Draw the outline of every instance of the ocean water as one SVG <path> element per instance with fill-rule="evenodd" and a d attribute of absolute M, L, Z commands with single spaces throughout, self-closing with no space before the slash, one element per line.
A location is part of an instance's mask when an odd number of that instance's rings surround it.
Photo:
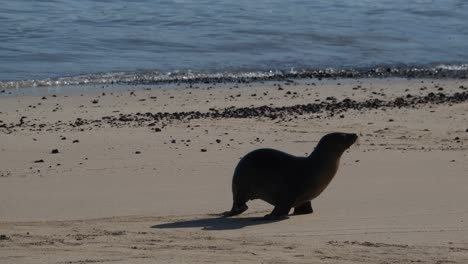
<path fill-rule="evenodd" d="M 38 84 L 26 80 L 44 80 L 41 85 L 104 82 L 125 78 L 130 79 L 143 75 L 151 79 L 174 75 L 185 76 L 196 74 L 262 74 L 274 72 L 332 68 L 337 69 L 384 67 L 433 67 L 439 65 L 450 68 L 465 67 L 468 62 L 468 0 L 360 0 L 348 1 L 326 0 L 236 0 L 137 0 L 133 1 L 115 0 L 2 0 L 0 7 L 0 86 L 15 86 Z"/>

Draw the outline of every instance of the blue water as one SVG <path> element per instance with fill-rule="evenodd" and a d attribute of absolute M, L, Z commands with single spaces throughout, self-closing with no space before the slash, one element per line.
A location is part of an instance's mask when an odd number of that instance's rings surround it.
<path fill-rule="evenodd" d="M 146 0 L 131 1 L 115 0 L 2 0 L 0 7 L 0 81 L 42 79 L 94 74 L 101 76 L 128 75 L 151 71 L 155 74 L 179 71 L 189 71 L 209 73 L 230 72 L 253 72 L 316 68 L 346 68 L 407 65 L 426 66 L 441 64 L 454 65 L 468 63 L 468 1 L 464 0 L 391 0 L 356 0 L 352 1 L 314 0 L 174 0 L 170 1 Z"/>

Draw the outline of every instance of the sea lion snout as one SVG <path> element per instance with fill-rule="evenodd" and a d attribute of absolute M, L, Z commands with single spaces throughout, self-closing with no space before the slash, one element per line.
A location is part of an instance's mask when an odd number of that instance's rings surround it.
<path fill-rule="evenodd" d="M 358 135 L 354 133 L 349 133 L 351 134 L 347 134 L 347 136 L 349 139 L 351 143 L 351 145 L 355 143 L 357 141 L 358 137 Z"/>
<path fill-rule="evenodd" d="M 352 146 L 357 140 L 358 139 L 358 135 L 354 133 L 342 133 L 344 134 L 346 143 L 344 144 L 348 145 L 345 147 L 348 148 Z"/>

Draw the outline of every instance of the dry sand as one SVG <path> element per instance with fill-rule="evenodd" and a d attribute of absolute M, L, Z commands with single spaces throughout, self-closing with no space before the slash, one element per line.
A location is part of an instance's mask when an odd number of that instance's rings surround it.
<path fill-rule="evenodd" d="M 166 119 L 157 121 L 102 122 L 108 117 L 118 118 L 120 114 L 193 111 L 208 112 L 232 107 L 285 106 L 332 101 L 331 96 L 339 101 L 348 98 L 359 102 L 374 99 L 390 102 L 401 96 L 408 98 L 435 93 L 453 94 L 466 91 L 467 80 L 375 79 L 319 81 L 315 79 L 289 82 L 195 85 L 191 88 L 175 85 L 136 88 L 132 86 L 91 90 L 35 88 L 43 94 L 5 95 L 0 97 L 0 236 L 0 263 L 325 263 L 468 263 L 468 102 L 422 103 L 413 107 L 388 107 L 373 109 L 352 109 L 330 116 L 330 111 L 301 114 L 288 112 L 273 120 L 260 116 L 245 118 L 193 118 L 189 120 Z M 272 222 L 254 221 L 271 210 L 271 206 L 261 201 L 250 201 L 248 211 L 239 217 L 224 219 L 212 215 L 229 209 L 231 205 L 231 181 L 233 169 L 241 156 L 255 148 L 272 147 L 297 155 L 309 154 L 321 136 L 330 131 L 356 132 L 360 134 L 360 143 L 344 154 L 338 174 L 322 195 L 313 201 L 314 213 Z"/>

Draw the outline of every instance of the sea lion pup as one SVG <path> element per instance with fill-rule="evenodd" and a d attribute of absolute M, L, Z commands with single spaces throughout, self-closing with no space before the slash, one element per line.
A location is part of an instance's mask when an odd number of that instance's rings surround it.
<path fill-rule="evenodd" d="M 321 194 L 331 181 L 338 170 L 340 157 L 358 138 L 357 134 L 339 133 L 331 133 L 322 137 L 313 152 L 307 157 L 298 157 L 273 149 L 258 149 L 249 153 L 241 159 L 235 169 L 232 182 L 233 204 L 231 211 L 221 213 L 225 218 L 241 214 L 248 209 L 247 202 L 254 199 L 261 199 L 273 205 L 275 209 L 269 214 L 265 215 L 264 219 L 273 219 L 287 216 L 290 210 L 294 206 L 294 214 L 308 214 L 313 212 L 311 200 Z"/>

